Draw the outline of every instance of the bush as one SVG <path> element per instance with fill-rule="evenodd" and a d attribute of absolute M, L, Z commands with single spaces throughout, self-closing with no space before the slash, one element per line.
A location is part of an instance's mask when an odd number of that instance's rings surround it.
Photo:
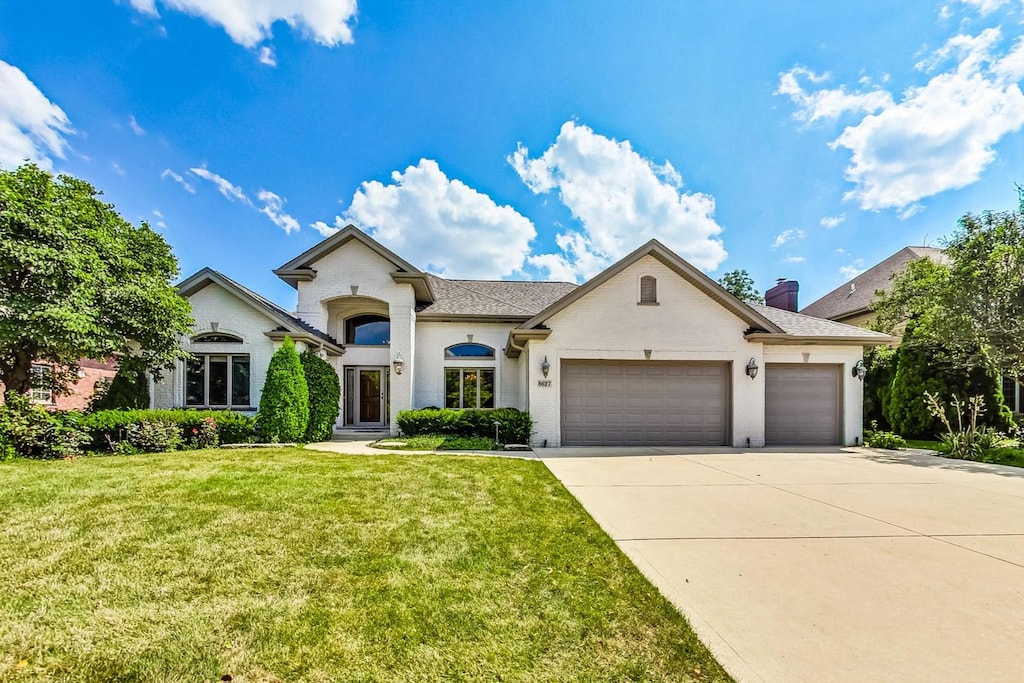
<path fill-rule="evenodd" d="M 891 432 L 877 430 L 877 423 L 873 422 L 872 429 L 865 432 L 865 445 L 870 447 L 877 448 L 895 450 L 906 448 L 907 444 L 905 440 L 900 436 Z"/>
<path fill-rule="evenodd" d="M 128 439 L 129 427 L 147 422 L 157 422 L 174 425 L 177 429 L 180 437 L 180 443 L 192 448 L 204 448 L 213 447 L 220 443 L 250 443 L 254 438 L 255 417 L 232 411 L 200 411 L 177 409 L 162 410 L 102 411 L 83 416 L 82 422 L 90 437 L 90 447 L 94 450 L 123 452 L 126 447 L 118 444 L 130 443 Z"/>
<path fill-rule="evenodd" d="M 1008 437 L 989 425 L 978 424 L 985 411 L 983 396 L 973 396 L 965 402 L 955 395 L 951 398 L 948 405 L 935 394 L 927 393 L 925 398 L 929 412 L 942 424 L 945 430 L 941 436 L 941 440 L 951 457 L 972 460 L 983 460 L 989 450 L 1001 448 L 1014 448 L 1020 445 L 1017 441 Z"/>
<path fill-rule="evenodd" d="M 270 362 L 256 420 L 256 432 L 260 441 L 272 443 L 287 442 L 299 442 L 304 440 L 309 420 L 309 394 L 300 359 L 291 338 L 286 336 L 282 345 L 275 353 Z"/>
<path fill-rule="evenodd" d="M 150 402 L 149 383 L 145 366 L 140 359 L 127 356 L 121 359 L 117 372 L 111 382 L 96 393 L 89 404 L 89 411 L 110 410 L 130 410 L 147 408 Z"/>
<path fill-rule="evenodd" d="M 73 412 L 62 413 L 58 412 L 50 413 L 40 406 L 32 404 L 26 396 L 13 392 L 7 392 L 4 405 L 0 407 L 0 459 L 15 454 L 26 458 L 51 459 L 70 457 L 80 454 L 89 437 L 81 423 L 81 414 Z"/>
<path fill-rule="evenodd" d="M 425 434 L 440 434 L 471 437 L 495 437 L 495 421 L 499 422 L 498 433 L 498 441 L 502 443 L 528 443 L 533 430 L 533 422 L 529 414 L 512 408 L 458 410 L 454 409 L 430 409 L 401 411 L 397 417 L 397 423 L 403 434 L 410 436 Z"/>
<path fill-rule="evenodd" d="M 134 448 L 142 452 L 163 452 L 177 450 L 183 443 L 180 425 L 159 421 L 142 421 L 128 426 L 126 432 L 126 441 Z"/>
<path fill-rule="evenodd" d="M 300 359 L 308 390 L 309 404 L 309 419 L 305 435 L 306 442 L 326 441 L 330 439 L 333 433 L 333 428 L 339 414 L 340 388 L 338 374 L 330 364 L 310 349 L 301 354 Z"/>
<path fill-rule="evenodd" d="M 890 401 L 890 392 L 896 369 L 896 350 L 887 346 L 879 346 L 867 350 L 864 354 L 864 364 L 867 372 L 864 379 L 863 398 L 863 425 L 874 425 L 872 430 L 877 432 L 877 425 L 881 425 L 883 430 L 892 428 L 885 417 L 885 412 Z"/>

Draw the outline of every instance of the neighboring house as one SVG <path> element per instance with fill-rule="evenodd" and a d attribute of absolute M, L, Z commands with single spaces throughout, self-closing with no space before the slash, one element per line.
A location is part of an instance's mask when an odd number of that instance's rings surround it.
<path fill-rule="evenodd" d="M 800 314 L 789 310 L 744 303 L 660 243 L 652 240 L 582 286 L 556 282 L 455 280 L 425 273 L 351 225 L 273 271 L 297 290 L 298 302 L 294 314 L 208 268 L 181 282 L 178 291 L 192 303 L 196 332 L 183 343 L 196 359 L 180 365 L 153 388 L 156 407 L 226 407 L 255 410 L 271 355 L 286 335 L 327 358 L 338 374 L 343 388 L 337 429 L 394 431 L 398 411 L 433 406 L 456 408 L 514 407 L 531 412 L 536 426 L 532 445 L 677 445 L 856 444 L 861 440 L 862 383 L 855 372 L 865 346 L 890 343 L 886 335 Z"/>
<path fill-rule="evenodd" d="M 907 246 L 854 278 L 800 310 L 804 314 L 863 327 L 870 325 L 878 315 L 870 308 L 879 292 L 890 292 L 895 277 L 903 272 L 911 262 L 923 258 L 929 258 L 938 263 L 948 263 L 943 251 L 937 248 Z M 1014 412 L 1021 412 L 1024 407 L 1024 387 L 1012 377 L 1003 376 L 1002 388 L 1006 405 Z"/>
<path fill-rule="evenodd" d="M 103 361 L 95 361 L 83 358 L 79 362 L 79 370 L 75 382 L 70 385 L 68 394 L 57 394 L 50 389 L 55 366 L 50 363 L 41 362 L 32 364 L 32 387 L 29 392 L 32 402 L 54 410 L 86 410 L 99 384 L 112 381 L 117 369 L 117 360 Z M 5 388 L 0 382 L 0 402 Z"/>

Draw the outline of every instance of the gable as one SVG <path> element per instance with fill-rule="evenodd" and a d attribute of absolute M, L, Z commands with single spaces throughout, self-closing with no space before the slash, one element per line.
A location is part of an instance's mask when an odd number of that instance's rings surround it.
<path fill-rule="evenodd" d="M 208 330 L 211 322 L 218 322 L 221 329 L 234 331 L 249 337 L 255 332 L 262 333 L 278 327 L 279 323 L 264 312 L 241 299 L 235 294 L 217 283 L 210 281 L 203 287 L 190 293 L 186 297 L 192 307 L 197 331 Z"/>

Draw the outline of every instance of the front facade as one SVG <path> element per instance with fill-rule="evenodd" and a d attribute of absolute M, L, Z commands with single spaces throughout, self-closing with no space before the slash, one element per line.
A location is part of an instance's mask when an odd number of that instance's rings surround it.
<path fill-rule="evenodd" d="M 581 287 L 567 283 L 451 280 L 424 273 L 351 225 L 274 271 L 298 290 L 296 311 L 288 312 L 212 270 L 204 269 L 178 286 L 194 306 L 195 334 L 183 342 L 196 360 L 182 364 L 154 387 L 154 404 L 160 407 L 228 407 L 255 410 L 271 355 L 286 335 L 326 357 L 338 373 L 343 391 L 337 429 L 394 431 L 399 410 L 429 407 L 472 408 L 513 407 L 530 412 L 536 424 L 532 446 L 605 445 L 719 445 L 734 446 L 856 444 L 861 440 L 862 383 L 856 371 L 864 346 L 890 342 L 884 335 L 779 309 L 743 303 L 656 241 L 651 241 Z"/>

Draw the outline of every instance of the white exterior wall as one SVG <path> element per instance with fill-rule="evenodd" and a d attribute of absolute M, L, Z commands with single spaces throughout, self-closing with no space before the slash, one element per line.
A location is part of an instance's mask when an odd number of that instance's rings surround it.
<path fill-rule="evenodd" d="M 529 408 L 535 422 L 534 445 L 560 446 L 560 361 L 569 359 L 645 360 L 644 349 L 652 350 L 651 361 L 721 361 L 731 363 L 731 441 L 736 447 L 764 445 L 764 393 L 763 374 L 753 381 L 745 375 L 745 367 L 752 357 L 761 368 L 764 364 L 761 342 L 747 342 L 743 336 L 750 324 L 735 316 L 651 255 L 636 262 L 547 321 L 553 333 L 545 340 L 529 341 L 528 376 Z M 657 306 L 639 305 L 639 278 L 645 274 L 657 278 Z M 551 365 L 548 388 L 537 384 L 542 378 L 540 363 L 546 355 Z"/>
<path fill-rule="evenodd" d="M 498 323 L 431 322 L 421 321 L 416 324 L 416 361 L 417 373 L 415 377 L 414 407 L 419 408 L 430 406 L 444 407 L 444 368 L 449 367 L 495 367 L 495 407 L 520 407 L 519 364 L 517 360 L 506 358 L 503 352 L 512 324 Z M 444 349 L 454 344 L 468 343 L 468 335 L 473 335 L 472 343 L 484 344 L 495 349 L 496 360 L 462 359 L 444 359 Z"/>
<path fill-rule="evenodd" d="M 852 375 L 852 371 L 855 364 L 862 359 L 863 348 L 858 346 L 790 345 L 764 345 L 764 363 L 825 364 L 842 365 L 840 373 L 842 385 L 843 419 L 843 443 L 849 446 L 862 444 L 863 440 L 862 428 L 863 420 L 863 382 Z M 758 382 L 762 382 L 763 375 L 758 375 Z"/>

